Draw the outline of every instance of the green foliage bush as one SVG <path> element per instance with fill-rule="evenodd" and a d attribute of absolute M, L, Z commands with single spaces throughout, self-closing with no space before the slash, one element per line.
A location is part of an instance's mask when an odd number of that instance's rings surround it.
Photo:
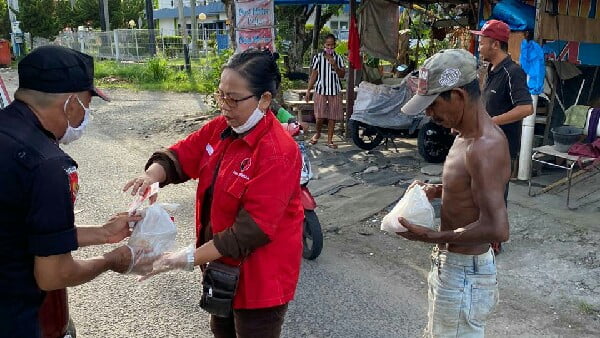
<path fill-rule="evenodd" d="M 321 30 L 319 34 L 319 48 L 323 48 L 325 41 L 325 36 L 329 34 L 333 34 L 330 28 L 326 26 L 324 26 Z M 313 24 L 306 24 L 305 27 L 306 32 L 312 37 L 314 26 Z"/>
<path fill-rule="evenodd" d="M 340 55 L 344 55 L 347 56 L 348 54 L 348 42 L 346 41 L 338 41 L 335 50 L 336 53 Z"/>
<path fill-rule="evenodd" d="M 222 68 L 232 54 L 232 50 L 227 50 L 222 53 L 209 53 L 207 57 L 192 63 L 192 69 L 190 73 L 182 69 L 183 60 L 176 61 L 168 60 L 162 57 L 153 58 L 146 63 L 121 63 L 114 61 L 97 61 L 95 69 L 96 78 L 100 86 L 111 87 L 123 87 L 144 90 L 171 91 L 180 92 L 196 92 L 204 94 L 211 94 L 217 89 Z"/>
<path fill-rule="evenodd" d="M 146 70 L 145 75 L 147 77 L 151 80 L 158 81 L 162 81 L 166 80 L 169 75 L 169 71 L 167 61 L 166 59 L 160 57 L 156 57 L 148 61 Z"/>

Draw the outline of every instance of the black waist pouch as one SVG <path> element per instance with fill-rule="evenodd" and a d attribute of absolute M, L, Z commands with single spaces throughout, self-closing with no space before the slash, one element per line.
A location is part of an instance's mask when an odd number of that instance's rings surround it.
<path fill-rule="evenodd" d="M 223 317 L 230 317 L 232 313 L 234 296 L 235 296 L 239 280 L 240 270 L 240 266 L 232 266 L 216 261 L 208 263 L 203 272 L 203 282 L 202 280 L 203 291 L 200 302 L 200 307 L 212 315 Z"/>

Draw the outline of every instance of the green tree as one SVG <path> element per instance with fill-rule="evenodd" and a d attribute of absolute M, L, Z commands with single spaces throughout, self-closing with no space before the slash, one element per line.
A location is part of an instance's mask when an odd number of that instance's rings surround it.
<path fill-rule="evenodd" d="M 75 14 L 75 10 L 71 6 L 71 0 L 57 0 L 56 3 L 56 15 L 57 24 L 59 29 L 63 29 L 67 27 L 75 28 L 76 29 L 80 24 L 77 19 Z"/>
<path fill-rule="evenodd" d="M 302 72 L 303 60 L 306 53 L 310 48 L 313 35 L 311 30 L 306 29 L 306 23 L 315 10 L 316 5 L 302 5 L 298 6 L 276 6 L 275 13 L 278 37 L 282 43 L 280 44 L 284 47 L 282 51 L 288 55 L 284 59 L 286 68 L 290 72 Z M 318 30 L 320 33 L 324 25 L 332 16 L 338 14 L 342 7 L 339 5 L 323 5 L 319 22 Z"/>
<path fill-rule="evenodd" d="M 100 28 L 100 19 L 99 0 L 77 0 L 75 7 L 75 12 L 78 24 L 81 25 L 91 26 L 94 28 Z M 121 28 L 126 28 L 125 24 L 121 4 L 121 0 L 109 0 L 109 13 L 110 29 Z"/>
<path fill-rule="evenodd" d="M 54 0 L 31 0 L 27 1 L 21 1 L 19 5 L 19 10 L 17 14 L 18 21 L 21 21 L 21 27 L 24 32 L 29 32 L 34 37 L 41 37 L 50 39 L 56 36 L 59 30 L 55 14 L 55 4 Z"/>
<path fill-rule="evenodd" d="M 8 13 L 8 7 L 7 0 L 0 0 L 0 37 L 2 38 L 6 38 L 6 39 L 10 38 L 11 26 Z"/>
<path fill-rule="evenodd" d="M 78 25 L 90 26 L 94 28 L 100 28 L 100 23 L 99 0 L 77 0 L 75 6 L 75 17 Z"/>
<path fill-rule="evenodd" d="M 122 5 L 121 0 L 109 0 L 109 10 L 110 30 L 121 28 L 127 28 L 127 25 L 123 17 Z"/>
<path fill-rule="evenodd" d="M 123 0 L 121 5 L 122 9 L 122 14 L 124 23 L 128 26 L 128 22 L 131 20 L 135 21 L 137 26 L 139 16 L 140 17 L 143 16 L 143 13 L 145 5 L 145 0 Z M 136 28 L 142 28 L 141 26 Z"/>

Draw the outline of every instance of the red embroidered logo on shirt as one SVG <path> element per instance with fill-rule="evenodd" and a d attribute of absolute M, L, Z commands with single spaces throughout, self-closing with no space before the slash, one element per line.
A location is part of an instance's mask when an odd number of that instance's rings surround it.
<path fill-rule="evenodd" d="M 240 171 L 243 172 L 249 169 L 251 165 L 251 160 L 250 158 L 246 158 L 241 162 L 240 167 Z"/>
<path fill-rule="evenodd" d="M 75 166 L 64 169 L 68 176 L 69 181 L 69 185 L 71 196 L 72 203 L 75 204 L 77 197 L 79 189 L 79 185 L 77 169 Z"/>

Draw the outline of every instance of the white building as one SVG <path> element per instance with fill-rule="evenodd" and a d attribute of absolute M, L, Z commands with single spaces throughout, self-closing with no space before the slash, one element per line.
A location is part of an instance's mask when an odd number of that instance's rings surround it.
<path fill-rule="evenodd" d="M 196 16 L 203 12 L 206 16 L 206 20 L 202 22 L 198 19 L 198 30 L 206 29 L 212 32 L 226 29 L 227 17 L 224 5 L 221 1 L 204 1 L 196 0 Z M 154 18 L 158 24 L 157 27 L 163 35 L 178 35 L 179 24 L 178 5 L 178 0 L 158 0 L 159 9 L 154 10 Z M 348 36 L 349 20 L 349 6 L 345 5 L 341 14 L 333 17 L 327 22 L 325 26 L 329 27 L 339 39 L 347 40 Z M 191 9 L 189 6 L 189 0 L 184 0 L 184 16 L 186 20 L 185 24 L 188 30 L 191 30 Z M 314 24 L 314 13 L 307 23 Z"/>
<path fill-rule="evenodd" d="M 342 10 L 340 14 L 331 17 L 331 18 L 324 26 L 328 27 L 339 40 L 348 40 L 349 24 L 349 5 L 344 5 Z M 315 19 L 315 14 L 314 11 L 307 23 L 314 25 Z"/>
<path fill-rule="evenodd" d="M 196 1 L 196 11 L 195 16 L 197 17 L 203 12 L 207 18 L 203 21 L 197 20 L 199 30 L 205 29 L 211 31 L 222 30 L 226 28 L 227 17 L 224 5 L 221 1 L 213 1 L 205 4 L 205 1 Z M 179 35 L 178 31 L 180 27 L 178 9 L 178 0 L 159 0 L 159 8 L 154 11 L 154 20 L 158 23 L 157 27 L 163 35 Z M 184 16 L 186 20 L 185 25 L 189 31 L 192 27 L 191 18 L 192 14 L 189 4 L 189 0 L 184 0 Z"/>

